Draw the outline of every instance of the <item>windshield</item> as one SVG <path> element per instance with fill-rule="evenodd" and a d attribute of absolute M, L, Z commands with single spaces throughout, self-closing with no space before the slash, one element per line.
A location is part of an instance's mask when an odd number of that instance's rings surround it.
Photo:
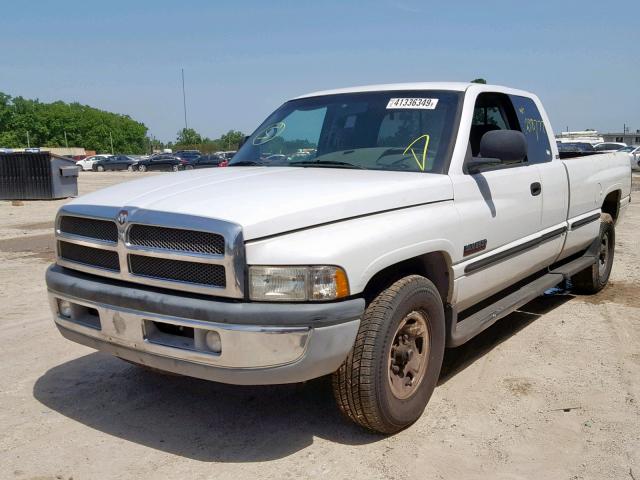
<path fill-rule="evenodd" d="M 257 165 L 268 166 L 330 167 L 419 172 L 442 173 L 449 161 L 462 92 L 421 90 L 417 91 L 395 91 L 330 95 L 293 100 L 286 103 L 273 113 L 247 140 L 231 160 L 229 166 Z"/>

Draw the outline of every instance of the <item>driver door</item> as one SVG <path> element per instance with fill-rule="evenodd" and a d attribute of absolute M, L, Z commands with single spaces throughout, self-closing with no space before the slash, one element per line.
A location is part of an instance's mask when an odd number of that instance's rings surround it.
<path fill-rule="evenodd" d="M 524 161 L 516 164 L 503 165 L 474 174 L 466 173 L 454 179 L 455 206 L 458 211 L 462 227 L 461 244 L 457 246 L 463 261 L 458 262 L 459 276 L 456 305 L 460 311 L 496 293 L 542 268 L 546 257 L 545 253 L 526 248 L 534 238 L 538 236 L 541 228 L 542 196 L 539 191 L 540 175 L 536 167 Z M 521 130 L 512 102 L 507 95 L 495 93 L 482 93 L 477 97 L 469 141 L 467 160 L 479 156 L 481 138 L 487 131 L 504 129 Z"/>

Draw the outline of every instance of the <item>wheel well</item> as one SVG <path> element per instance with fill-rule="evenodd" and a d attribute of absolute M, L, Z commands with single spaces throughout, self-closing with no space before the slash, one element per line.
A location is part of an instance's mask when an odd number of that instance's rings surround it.
<path fill-rule="evenodd" d="M 447 303 L 452 286 L 453 277 L 451 273 L 449 256 L 444 252 L 433 252 L 409 259 L 387 267 L 374 275 L 367 284 L 364 290 L 364 296 L 368 304 L 374 298 L 383 290 L 396 281 L 406 276 L 414 274 L 420 275 L 425 277 L 432 281 L 438 290 L 442 298 L 443 304 Z"/>
<path fill-rule="evenodd" d="M 619 203 L 621 194 L 620 190 L 615 190 L 617 191 L 610 192 L 606 197 L 601 208 L 602 212 L 610 214 L 615 223 L 617 221 L 619 210 Z"/>

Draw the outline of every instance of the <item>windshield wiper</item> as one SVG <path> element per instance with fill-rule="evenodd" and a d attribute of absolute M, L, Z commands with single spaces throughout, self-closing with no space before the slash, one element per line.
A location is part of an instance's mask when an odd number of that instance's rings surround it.
<path fill-rule="evenodd" d="M 313 167 L 315 166 L 320 167 L 336 167 L 358 169 L 364 169 L 364 167 L 350 163 L 346 162 L 338 161 L 300 161 L 296 162 L 290 162 L 289 165 L 297 165 Z"/>
<path fill-rule="evenodd" d="M 246 161 L 239 161 L 234 163 L 230 163 L 229 166 L 261 166 L 265 164 L 255 161 L 248 160 Z"/>

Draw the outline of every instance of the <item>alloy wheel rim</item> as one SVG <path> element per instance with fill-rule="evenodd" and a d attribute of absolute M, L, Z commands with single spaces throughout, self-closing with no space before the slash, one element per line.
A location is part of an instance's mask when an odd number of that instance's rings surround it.
<path fill-rule="evenodd" d="M 399 399 L 405 399 L 411 397 L 417 390 L 424 378 L 428 363 L 429 345 L 429 332 L 425 314 L 420 311 L 412 311 L 403 318 L 395 333 L 388 360 L 388 380 L 392 394 Z"/>

